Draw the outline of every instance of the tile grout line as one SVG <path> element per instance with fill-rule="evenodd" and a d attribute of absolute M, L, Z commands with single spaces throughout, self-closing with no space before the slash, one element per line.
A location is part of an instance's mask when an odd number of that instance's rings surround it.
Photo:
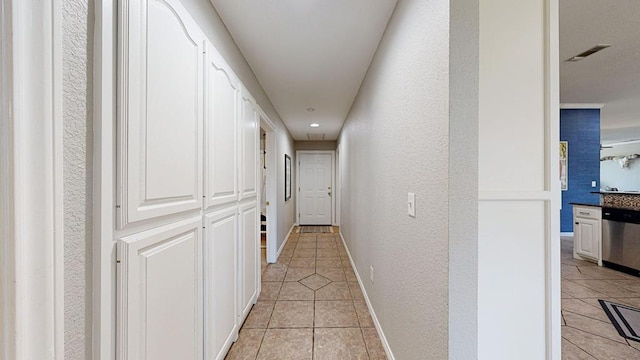
<path fill-rule="evenodd" d="M 570 313 L 574 315 L 583 317 L 596 321 L 607 324 L 611 324 L 611 322 L 610 321 L 606 321 L 589 316 L 578 313 L 577 312 L 566 309 L 562 309 L 562 312 L 566 312 Z M 565 323 L 568 324 L 566 321 L 566 319 L 565 318 Z M 563 318 L 564 320 L 564 316 L 563 314 Z"/>
<path fill-rule="evenodd" d="M 575 330 L 576 330 L 595 336 L 600 338 L 606 340 L 620 344 L 624 345 L 627 343 L 625 342 L 619 342 L 615 340 L 602 336 L 598 334 L 593 333 L 589 331 L 583 330 L 585 329 L 580 329 L 574 326 L 570 325 L 567 324 L 566 327 L 569 327 Z M 625 340 L 625 338 L 621 336 L 622 340 Z"/>
<path fill-rule="evenodd" d="M 596 360 L 599 360 L 596 356 L 592 355 L 592 354 L 581 347 L 574 343 L 568 339 L 563 337 L 563 339 L 575 346 L 575 347 L 579 349 L 585 353 L 589 356 Z"/>
<path fill-rule="evenodd" d="M 315 340 L 316 334 L 315 330 L 316 326 L 315 318 L 316 316 L 316 302 L 315 289 L 314 292 L 313 312 L 312 325 L 312 336 L 311 359 L 313 360 L 315 356 L 315 344 L 316 338 Z M 316 274 L 316 267 L 314 267 L 314 274 Z M 315 260 L 316 266 L 317 264 L 317 258 L 316 256 Z M 317 245 L 317 236 L 316 238 L 316 247 Z M 317 256 L 317 251 L 316 254 Z"/>

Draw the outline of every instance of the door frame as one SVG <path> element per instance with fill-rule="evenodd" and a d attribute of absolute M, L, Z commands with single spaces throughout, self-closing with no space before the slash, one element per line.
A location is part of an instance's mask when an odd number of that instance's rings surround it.
<path fill-rule="evenodd" d="M 3 91 L 0 100 L 0 172 L 0 196 L 3 200 L 0 206 L 0 311 L 2 322 L 0 329 L 0 357 L 22 359 L 41 358 L 64 359 L 64 253 L 63 161 L 62 66 L 62 5 L 60 0 L 46 1 L 28 1 L 0 0 L 0 37 L 2 48 L 0 52 L 0 85 Z"/>
<path fill-rule="evenodd" d="M 93 193 L 93 265 L 92 354 L 94 359 L 113 360 L 116 356 L 116 253 L 115 228 L 116 192 L 115 184 L 116 168 L 115 155 L 116 127 L 116 86 L 117 6 L 115 0 L 97 0 L 95 8 L 94 41 L 94 117 L 93 124 L 94 128 L 93 165 L 94 176 Z"/>
<path fill-rule="evenodd" d="M 260 120 L 260 127 L 264 130 L 266 135 L 265 142 L 265 148 L 266 154 L 265 161 L 267 165 L 266 170 L 266 187 L 265 187 L 267 207 L 266 215 L 267 221 L 266 248 L 266 259 L 267 263 L 275 263 L 277 260 L 277 220 L 278 216 L 277 211 L 277 172 L 275 168 L 277 164 L 276 151 L 276 139 L 275 126 L 272 121 L 268 118 L 262 109 L 258 105 L 258 113 Z M 261 191 L 262 187 L 258 185 L 258 199 L 262 198 Z"/>
<path fill-rule="evenodd" d="M 332 191 L 331 202 L 331 225 L 336 227 L 336 194 L 339 193 L 339 189 L 336 189 L 336 161 L 335 150 L 296 150 L 296 160 L 297 164 L 296 169 L 296 186 L 298 189 L 296 192 L 296 207 L 297 213 L 296 220 L 296 224 L 300 226 L 300 154 L 331 154 L 331 187 Z"/>

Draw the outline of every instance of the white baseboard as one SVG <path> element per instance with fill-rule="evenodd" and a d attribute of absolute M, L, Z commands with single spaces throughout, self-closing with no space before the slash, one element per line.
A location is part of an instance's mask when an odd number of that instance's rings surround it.
<path fill-rule="evenodd" d="M 572 237 L 574 236 L 574 232 L 562 232 L 561 231 L 560 236 L 572 236 Z"/>
<path fill-rule="evenodd" d="M 276 260 L 278 259 L 286 244 L 289 238 L 289 237 L 296 225 L 295 223 L 294 226 L 293 224 L 285 237 L 285 238 L 282 244 L 278 250 L 276 256 Z"/>
<path fill-rule="evenodd" d="M 363 285 L 363 283 L 356 267 L 345 240 L 341 231 L 339 231 L 339 234 L 349 258 L 352 267 L 362 292 L 369 311 L 373 321 L 379 337 L 388 359 L 391 360 L 396 360 L 390 348 L 389 344 L 378 320 L 369 298 Z"/>

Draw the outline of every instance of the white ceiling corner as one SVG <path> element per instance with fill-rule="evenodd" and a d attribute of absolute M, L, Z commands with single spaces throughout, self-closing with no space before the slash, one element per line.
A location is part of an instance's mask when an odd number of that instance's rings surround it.
<path fill-rule="evenodd" d="M 395 6 L 397 0 L 210 0 L 218 13 L 293 137 L 297 140 L 306 140 L 308 133 L 325 134 L 326 141 L 336 139 L 361 84 Z M 321 127 L 313 129 L 308 126 L 314 122 L 320 123 Z M 312 113 L 306 108 L 315 108 Z"/>
<path fill-rule="evenodd" d="M 561 103 L 585 104 L 604 103 L 601 112 L 602 141 L 623 141 L 629 138 L 637 138 L 640 134 L 640 0 L 618 0 L 614 2 L 597 0 L 561 0 L 560 5 L 560 97 Z M 564 62 L 569 58 L 591 48 L 598 44 L 611 44 L 613 45 L 578 62 Z"/>

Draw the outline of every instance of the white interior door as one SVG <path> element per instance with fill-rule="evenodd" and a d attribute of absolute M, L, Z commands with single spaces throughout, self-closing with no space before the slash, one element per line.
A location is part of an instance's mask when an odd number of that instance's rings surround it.
<path fill-rule="evenodd" d="M 332 180 L 333 168 L 333 153 L 305 153 L 298 153 L 299 166 L 298 170 L 299 188 L 299 225 L 332 225 L 332 208 L 333 184 Z"/>

